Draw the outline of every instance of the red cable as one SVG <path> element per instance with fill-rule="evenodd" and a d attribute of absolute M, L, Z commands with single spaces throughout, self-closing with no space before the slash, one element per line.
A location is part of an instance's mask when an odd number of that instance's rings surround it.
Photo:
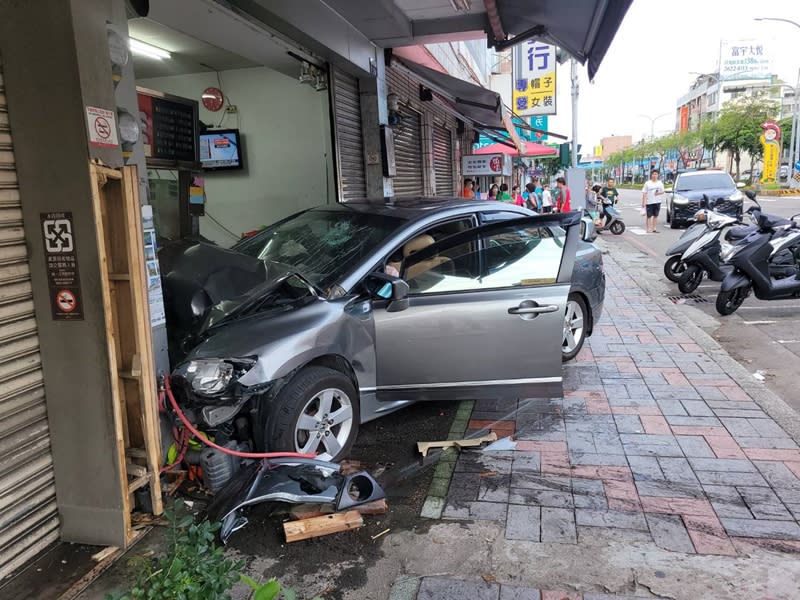
<path fill-rule="evenodd" d="M 186 417 L 180 408 L 172 394 L 170 376 L 166 374 L 164 381 L 166 395 L 179 418 L 187 429 L 201 442 L 226 454 L 242 458 L 254 459 L 275 458 L 317 458 L 314 454 L 287 452 L 268 452 L 264 453 L 242 452 L 223 447 L 206 438 L 203 434 L 196 429 Z"/>

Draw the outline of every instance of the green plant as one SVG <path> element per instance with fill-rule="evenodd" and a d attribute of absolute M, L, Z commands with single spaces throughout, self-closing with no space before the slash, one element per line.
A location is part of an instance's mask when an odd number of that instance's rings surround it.
<path fill-rule="evenodd" d="M 169 550 L 165 556 L 143 562 L 139 567 L 134 584 L 129 591 L 116 598 L 120 600 L 230 600 L 229 591 L 239 579 L 239 572 L 244 565 L 241 561 L 234 561 L 225 557 L 224 549 L 215 543 L 215 535 L 220 526 L 206 521 L 195 523 L 193 516 L 174 508 L 165 512 L 169 522 L 168 535 Z M 273 598 L 266 595 L 262 598 Z"/>

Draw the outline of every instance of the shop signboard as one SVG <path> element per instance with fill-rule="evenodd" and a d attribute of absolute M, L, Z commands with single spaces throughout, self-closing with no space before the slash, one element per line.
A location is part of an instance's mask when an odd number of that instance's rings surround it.
<path fill-rule="evenodd" d="M 771 75 L 771 58 L 763 42 L 751 39 L 742 40 L 723 40 L 720 44 L 720 81 L 760 79 L 769 79 Z"/>
<path fill-rule="evenodd" d="M 142 88 L 137 88 L 137 95 L 142 139 L 148 164 L 156 165 L 173 166 L 178 162 L 194 164 L 198 162 L 198 103 L 194 100 L 173 96 Z"/>
<path fill-rule="evenodd" d="M 781 128 L 774 120 L 768 120 L 760 125 L 763 131 L 759 139 L 762 145 L 763 151 L 763 167 L 761 179 L 761 183 L 774 183 L 777 179 L 781 141 Z"/>
<path fill-rule="evenodd" d="M 512 173 L 512 162 L 510 158 L 502 154 L 490 154 L 486 155 L 467 155 L 462 157 L 462 172 L 464 176 L 510 176 Z"/>
<path fill-rule="evenodd" d="M 40 214 L 51 308 L 53 319 L 61 321 L 83 320 L 83 314 L 72 212 L 46 212 Z"/>
<path fill-rule="evenodd" d="M 556 68 L 557 64 L 555 47 L 536 40 L 529 40 L 514 47 L 512 54 L 512 109 L 518 116 L 531 116 L 556 114 Z"/>

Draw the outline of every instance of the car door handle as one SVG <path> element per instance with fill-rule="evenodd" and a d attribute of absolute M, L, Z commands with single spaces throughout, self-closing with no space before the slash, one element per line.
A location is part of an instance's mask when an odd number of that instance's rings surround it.
<path fill-rule="evenodd" d="M 523 314 L 535 314 L 556 312 L 558 309 L 558 305 L 546 305 L 542 306 L 519 306 L 508 308 L 508 314 L 518 315 Z"/>

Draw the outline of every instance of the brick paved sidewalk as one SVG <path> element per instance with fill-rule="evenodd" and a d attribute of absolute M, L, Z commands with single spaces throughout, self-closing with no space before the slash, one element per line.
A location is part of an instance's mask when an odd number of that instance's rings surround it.
<path fill-rule="evenodd" d="M 449 489 L 440 510 L 442 518 L 504 521 L 506 539 L 577 544 L 599 530 L 637 532 L 667 550 L 690 554 L 738 555 L 757 545 L 783 552 L 800 552 L 800 447 L 684 331 L 607 256 L 607 292 L 603 320 L 576 361 L 565 366 L 564 399 L 475 402 L 467 435 L 490 429 L 502 437 L 513 433 L 519 441 L 514 451 L 490 453 L 467 451 L 440 466 L 438 480 L 450 475 Z"/>

